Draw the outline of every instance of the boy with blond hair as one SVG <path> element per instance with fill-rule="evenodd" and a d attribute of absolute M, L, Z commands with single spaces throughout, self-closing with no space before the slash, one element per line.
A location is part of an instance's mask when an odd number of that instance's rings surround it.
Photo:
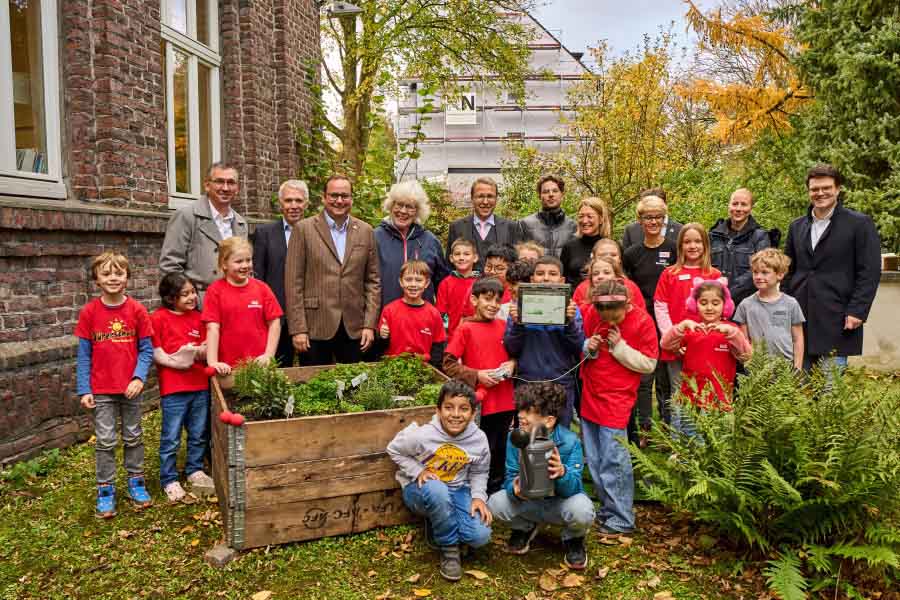
<path fill-rule="evenodd" d="M 751 342 L 764 341 L 769 354 L 786 358 L 799 370 L 803 367 L 804 344 L 803 324 L 805 320 L 802 310 L 796 299 L 780 291 L 780 284 L 787 273 L 790 265 L 790 258 L 781 251 L 774 248 L 766 248 L 754 254 L 751 258 L 751 269 L 753 282 L 758 291 L 745 299 L 739 305 L 733 319 Z"/>
<path fill-rule="evenodd" d="M 141 424 L 141 394 L 153 357 L 151 320 L 145 307 L 125 294 L 130 271 L 128 259 L 123 255 L 108 251 L 94 258 L 91 267 L 92 277 L 102 293 L 82 307 L 74 334 L 79 340 L 77 359 L 77 390 L 83 408 L 94 411 L 96 471 L 98 488 L 95 513 L 98 518 L 110 518 L 116 515 L 115 483 L 116 469 L 115 451 L 118 440 L 116 429 L 118 418 L 121 414 L 124 454 L 124 465 L 128 475 L 127 492 L 135 507 L 144 508 L 153 504 L 144 480 L 144 449 Z"/>

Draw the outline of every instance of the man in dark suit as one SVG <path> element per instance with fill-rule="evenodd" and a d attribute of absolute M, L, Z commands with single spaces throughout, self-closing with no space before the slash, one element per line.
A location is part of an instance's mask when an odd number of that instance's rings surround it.
<path fill-rule="evenodd" d="M 642 244 L 644 240 L 644 234 L 640 222 L 636 222 L 626 226 L 622 240 L 622 245 L 623 251 L 633 245 Z M 664 237 L 677 244 L 677 237 L 683 225 L 667 215 L 664 224 Z M 642 191 L 639 196 L 639 199 L 651 196 L 657 197 L 667 204 L 666 192 L 660 188 L 651 188 Z"/>
<path fill-rule="evenodd" d="M 788 273 L 783 282 L 783 289 L 798 301 L 806 318 L 804 325 L 805 344 L 804 369 L 808 370 L 819 361 L 834 355 L 834 365 L 846 367 L 848 356 L 862 354 L 863 326 L 875 297 L 881 275 L 880 237 L 870 216 L 844 207 L 839 197 L 842 181 L 840 173 L 833 166 L 820 164 L 809 170 L 806 181 L 810 203 L 808 214 L 793 221 L 788 230 L 785 252 L 791 261 Z"/>
<path fill-rule="evenodd" d="M 253 245 L 254 251 L 253 260 L 254 276 L 269 285 L 284 310 L 285 304 L 285 268 L 288 244 L 293 230 L 302 219 L 308 203 L 308 186 L 304 181 L 292 179 L 284 182 L 279 189 L 278 198 L 282 217 L 278 221 L 258 226 L 255 231 Z M 293 367 L 295 352 L 287 325 L 287 319 L 283 316 L 280 340 L 276 352 L 276 357 L 282 367 Z"/>
<path fill-rule="evenodd" d="M 494 213 L 498 198 L 498 185 L 492 178 L 484 176 L 474 180 L 471 189 L 472 215 L 461 218 L 451 223 L 448 235 L 446 255 L 449 260 L 451 246 L 456 239 L 463 238 L 475 242 L 478 258 L 475 269 L 483 271 L 485 256 L 489 247 L 494 244 L 502 244 L 513 246 L 524 239 L 519 223 L 496 215 Z"/>
<path fill-rule="evenodd" d="M 350 214 L 353 202 L 351 181 L 345 176 L 333 175 L 325 183 L 322 212 L 302 220 L 292 232 L 285 270 L 285 286 L 288 326 L 295 349 L 299 352 L 302 364 L 359 363 L 364 352 L 372 346 L 380 309 L 381 289 L 378 254 L 372 226 Z"/>

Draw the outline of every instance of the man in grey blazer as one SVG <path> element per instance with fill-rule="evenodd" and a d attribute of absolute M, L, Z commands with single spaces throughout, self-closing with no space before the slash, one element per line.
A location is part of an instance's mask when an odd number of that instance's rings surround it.
<path fill-rule="evenodd" d="M 373 229 L 369 224 L 352 216 L 352 185 L 348 177 L 333 175 L 326 181 L 323 197 L 323 211 L 300 222 L 292 233 L 289 245 L 285 273 L 286 315 L 293 343 L 303 364 L 322 364 L 360 362 L 363 353 L 372 346 L 380 309 L 381 289 L 378 254 Z"/>
<path fill-rule="evenodd" d="M 640 222 L 636 222 L 626 226 L 621 244 L 624 251 L 633 245 L 642 244 L 644 240 L 644 234 Z M 664 237 L 677 244 L 677 237 L 683 225 L 667 215 L 664 224 Z M 660 188 L 651 188 L 640 191 L 639 199 L 650 196 L 659 197 L 663 202 L 667 204 L 666 191 Z"/>
<path fill-rule="evenodd" d="M 293 231 L 302 219 L 308 203 L 308 185 L 302 180 L 290 179 L 281 184 L 278 194 L 281 216 L 277 221 L 257 226 L 253 236 L 253 262 L 254 276 L 269 285 L 281 306 L 285 308 L 285 268 L 288 244 Z M 276 352 L 276 357 L 282 367 L 293 367 L 295 350 L 288 330 L 286 317 L 282 317 L 281 335 Z"/>
<path fill-rule="evenodd" d="M 224 161 L 210 164 L 204 183 L 205 195 L 188 205 L 177 210 L 170 218 L 163 243 L 159 263 L 161 273 L 182 272 L 194 282 L 202 296 L 208 286 L 222 275 L 218 268 L 218 248 L 221 241 L 233 236 L 248 238 L 248 226 L 246 220 L 230 207 L 240 191 L 237 169 Z"/>
<path fill-rule="evenodd" d="M 456 220 L 450 225 L 447 239 L 446 254 L 448 261 L 453 242 L 460 237 L 474 242 L 478 256 L 478 261 L 475 266 L 475 270 L 482 271 L 487 250 L 493 244 L 503 244 L 511 246 L 525 240 L 519 222 L 506 219 L 494 214 L 498 198 L 498 185 L 491 177 L 478 177 L 471 186 L 471 198 L 473 214 Z"/>

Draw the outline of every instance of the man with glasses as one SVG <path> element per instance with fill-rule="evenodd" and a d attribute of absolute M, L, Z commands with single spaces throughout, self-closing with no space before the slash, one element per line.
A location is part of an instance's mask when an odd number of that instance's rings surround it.
<path fill-rule="evenodd" d="M 488 248 L 496 243 L 512 247 L 519 242 L 526 239 L 519 222 L 506 219 L 494 214 L 498 199 L 498 186 L 494 179 L 485 176 L 477 178 L 471 186 L 471 198 L 473 214 L 457 220 L 450 224 L 446 249 L 446 256 L 449 261 L 451 246 L 456 239 L 463 238 L 474 242 L 478 256 L 478 260 L 475 266 L 476 270 L 483 271 Z"/>
<path fill-rule="evenodd" d="M 204 183 L 205 194 L 197 200 L 175 212 L 169 220 L 158 264 L 162 275 L 173 272 L 182 272 L 193 281 L 202 297 L 207 287 L 222 275 L 217 265 L 219 243 L 232 236 L 248 238 L 248 226 L 246 220 L 231 207 L 238 195 L 239 185 L 237 169 L 229 163 L 217 162 L 209 166 Z"/>
<path fill-rule="evenodd" d="M 350 215 L 353 202 L 351 181 L 345 176 L 333 175 L 325 183 L 322 213 L 301 220 L 290 236 L 285 273 L 286 314 L 294 347 L 300 354 L 300 362 L 305 365 L 359 362 L 372 345 L 380 307 L 381 287 L 377 249 L 372 226 Z"/>
<path fill-rule="evenodd" d="M 627 250 L 630 246 L 642 244 L 644 237 L 644 230 L 641 221 L 627 225 L 621 243 L 623 250 Z M 665 214 L 662 228 L 663 236 L 674 243 L 682 226 L 683 225 Z M 640 192 L 639 199 L 651 196 L 661 199 L 664 204 L 667 203 L 667 199 L 666 192 L 660 188 L 650 188 Z"/>

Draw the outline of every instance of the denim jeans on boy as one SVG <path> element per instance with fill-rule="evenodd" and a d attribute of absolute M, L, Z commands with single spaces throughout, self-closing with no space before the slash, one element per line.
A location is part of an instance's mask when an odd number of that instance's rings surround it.
<path fill-rule="evenodd" d="M 141 394 L 130 400 L 123 395 L 95 395 L 94 417 L 96 442 L 95 449 L 97 483 L 113 483 L 116 473 L 116 464 L 115 449 L 118 442 L 117 421 L 121 417 L 122 436 L 124 449 L 124 466 L 129 477 L 143 473 L 144 453 L 141 420 Z"/>
<path fill-rule="evenodd" d="M 672 438 L 676 440 L 679 434 L 692 438 L 703 444 L 703 439 L 697 431 L 696 425 L 688 409 L 675 402 L 672 402 L 671 411 L 671 416 Z"/>
<path fill-rule="evenodd" d="M 178 451 L 180 446 L 182 427 L 187 431 L 187 448 L 185 468 L 185 474 L 189 475 L 203 469 L 203 462 L 206 446 L 209 405 L 210 399 L 208 390 L 175 393 L 161 397 L 162 419 L 159 454 L 160 458 L 160 480 L 162 487 L 179 479 L 176 464 Z"/>
<path fill-rule="evenodd" d="M 627 449 L 615 437 L 627 438 L 627 429 L 612 429 L 581 419 L 586 462 L 590 471 L 596 493 L 601 502 L 596 518 L 609 529 L 624 533 L 632 531 L 635 525 L 633 512 L 634 482 L 631 459 Z"/>
<path fill-rule="evenodd" d="M 580 493 L 567 498 L 551 497 L 540 499 L 522 499 L 510 496 L 506 490 L 502 490 L 490 496 L 488 505 L 495 519 L 505 523 L 512 529 L 518 531 L 530 531 L 534 526 L 546 523 L 563 526 L 561 537 L 563 541 L 584 537 L 589 532 L 595 517 L 594 504 L 586 494 Z"/>
<path fill-rule="evenodd" d="M 463 544 L 476 548 L 488 543 L 492 529 L 483 523 L 478 513 L 470 515 L 472 498 L 469 486 L 452 489 L 440 480 L 428 480 L 420 488 L 415 480 L 403 488 L 403 497 L 405 505 L 415 514 L 428 518 L 431 524 L 435 542 L 440 546 Z"/>
<path fill-rule="evenodd" d="M 848 356 L 815 356 L 805 355 L 803 362 L 803 370 L 807 372 L 811 371 L 814 366 L 818 366 L 830 379 L 830 374 L 835 367 L 840 373 L 847 368 L 848 362 Z"/>

